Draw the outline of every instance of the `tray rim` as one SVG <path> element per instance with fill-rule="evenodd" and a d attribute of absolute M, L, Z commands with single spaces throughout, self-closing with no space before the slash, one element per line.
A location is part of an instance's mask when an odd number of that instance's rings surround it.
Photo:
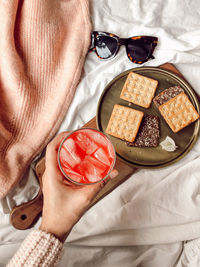
<path fill-rule="evenodd" d="M 148 70 L 162 73 L 171 77 L 177 80 L 185 86 L 188 90 L 187 92 L 190 94 L 190 98 L 195 106 L 196 110 L 200 115 L 200 104 L 198 100 L 197 95 L 193 88 L 191 86 L 185 79 L 184 77 L 181 77 L 173 71 L 162 68 L 162 64 L 160 67 L 149 66 L 145 66 L 133 68 L 127 70 L 119 74 L 112 79 L 105 87 L 99 99 L 97 106 L 96 117 L 96 121 L 97 129 L 103 132 L 107 135 L 103 130 L 100 124 L 99 120 L 101 103 L 103 98 L 105 94 L 109 89 L 113 83 L 120 79 L 124 76 L 126 76 L 129 72 L 134 71 L 144 70 L 148 71 Z M 189 153 L 195 144 L 198 138 L 200 130 L 200 119 L 194 122 L 195 124 L 193 135 L 193 138 L 188 148 L 186 149 L 175 158 L 173 159 L 160 164 L 149 165 L 134 163 L 126 159 L 122 156 L 116 151 L 116 156 L 129 165 L 133 167 L 147 169 L 154 169 L 163 168 L 173 164 L 177 162 L 182 159 L 185 155 Z M 182 75 L 181 73 L 180 71 L 180 75 Z"/>

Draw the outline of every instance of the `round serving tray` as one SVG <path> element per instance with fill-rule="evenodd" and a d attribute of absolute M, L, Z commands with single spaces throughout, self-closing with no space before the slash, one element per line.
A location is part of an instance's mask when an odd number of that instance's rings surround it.
<path fill-rule="evenodd" d="M 109 136 L 115 148 L 118 157 L 135 167 L 140 168 L 158 168 L 167 166 L 176 162 L 179 160 L 189 152 L 197 140 L 200 126 L 200 120 L 198 120 L 177 133 L 173 133 L 158 110 L 152 102 L 150 108 L 146 109 L 133 104 L 129 107 L 142 111 L 146 114 L 144 115 L 151 114 L 158 116 L 160 120 L 160 136 L 159 143 L 169 136 L 173 139 L 178 147 L 174 152 L 168 152 L 162 149 L 160 145 L 155 148 L 144 148 L 128 147 L 124 141 L 112 136 Z M 128 70 L 115 77 L 105 88 L 99 100 L 97 111 L 97 128 L 105 133 L 106 128 L 114 106 L 114 104 L 119 104 L 128 107 L 128 102 L 120 98 L 121 90 L 130 71 L 133 71 L 144 76 L 158 80 L 158 87 L 155 94 L 156 95 L 162 91 L 172 86 L 178 85 L 182 87 L 194 106 L 198 113 L 200 113 L 200 108 L 198 99 L 194 91 L 186 81 L 175 74 L 169 71 L 160 68 L 152 67 L 141 67 Z"/>

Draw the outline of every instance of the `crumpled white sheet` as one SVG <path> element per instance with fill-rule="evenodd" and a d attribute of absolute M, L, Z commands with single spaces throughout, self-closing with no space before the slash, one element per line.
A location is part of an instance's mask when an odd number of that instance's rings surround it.
<path fill-rule="evenodd" d="M 176 164 L 165 168 L 154 170 L 139 170 L 134 175 L 99 202 L 84 215 L 72 231 L 65 244 L 65 251 L 60 266 L 90 266 L 101 267 L 122 266 L 167 267 L 171 266 L 182 267 L 200 267 L 200 141 L 199 139 L 191 152 Z M 116 0 L 91 0 L 93 29 L 111 32 L 121 37 L 126 37 L 140 35 L 154 35 L 159 37 L 159 43 L 154 53 L 155 59 L 145 63 L 145 66 L 158 66 L 167 62 L 173 63 L 180 70 L 196 92 L 200 95 L 200 29 L 199 25 L 200 11 L 199 1 L 179 0 L 128 0 L 124 1 Z M 129 62 L 123 46 L 112 61 L 99 61 L 95 54 L 89 54 L 86 60 L 83 75 L 72 104 L 59 131 L 76 129 L 80 127 L 95 115 L 97 102 L 106 84 L 121 72 L 139 66 Z M 4 266 L 16 250 L 21 242 L 30 230 L 20 231 L 13 229 L 9 222 L 9 211 L 15 205 L 32 198 L 37 193 L 38 187 L 31 168 L 30 171 L 18 186 L 1 202 L 0 209 L 0 266 Z M 41 223 L 38 221 L 36 228 Z"/>

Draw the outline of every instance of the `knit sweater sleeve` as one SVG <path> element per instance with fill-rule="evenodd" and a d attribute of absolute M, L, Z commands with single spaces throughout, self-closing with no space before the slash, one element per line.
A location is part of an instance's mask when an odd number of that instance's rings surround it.
<path fill-rule="evenodd" d="M 25 239 L 16 253 L 10 261 L 7 266 L 8 267 L 35 267 L 39 266 L 44 267 L 54 266 L 57 264 L 60 257 L 63 246 L 63 245 L 56 237 L 49 233 L 39 230 L 33 230 Z"/>

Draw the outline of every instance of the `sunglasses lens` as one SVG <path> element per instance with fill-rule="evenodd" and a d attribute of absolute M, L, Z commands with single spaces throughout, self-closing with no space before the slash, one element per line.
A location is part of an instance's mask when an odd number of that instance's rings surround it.
<path fill-rule="evenodd" d="M 142 40 L 135 40 L 129 39 L 127 43 L 127 53 L 129 57 L 132 61 L 142 62 L 148 59 L 151 55 L 152 48 L 152 44 L 149 42 L 145 42 Z"/>
<path fill-rule="evenodd" d="M 109 58 L 114 55 L 117 49 L 117 40 L 111 37 L 107 36 L 97 36 L 94 43 L 96 50 L 97 53 L 100 58 L 105 59 Z"/>

